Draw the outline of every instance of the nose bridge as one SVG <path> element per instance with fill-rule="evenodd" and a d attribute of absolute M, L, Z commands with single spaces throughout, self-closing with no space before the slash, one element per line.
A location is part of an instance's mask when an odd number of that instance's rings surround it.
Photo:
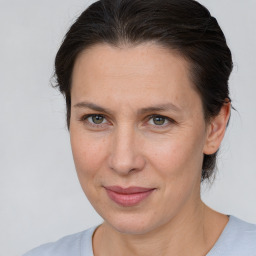
<path fill-rule="evenodd" d="M 123 124 L 123 125 L 116 128 L 112 138 L 112 145 L 111 149 L 109 162 L 110 168 L 117 172 L 121 174 L 128 174 L 132 170 L 139 170 L 143 168 L 144 164 L 144 160 L 142 154 L 140 154 L 138 142 L 137 140 L 139 136 L 135 129 L 131 125 L 127 124 Z"/>

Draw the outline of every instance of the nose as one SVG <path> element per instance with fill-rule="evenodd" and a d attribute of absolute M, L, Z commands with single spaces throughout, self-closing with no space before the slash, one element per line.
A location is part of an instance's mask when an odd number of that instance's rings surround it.
<path fill-rule="evenodd" d="M 138 145 L 142 143 L 138 139 L 138 135 L 135 130 L 126 126 L 124 126 L 117 129 L 116 130 L 113 135 L 109 157 L 109 167 L 114 171 L 120 175 L 126 175 L 133 171 L 139 171 L 143 169 L 146 163 L 145 159 L 143 155 L 142 145 Z"/>

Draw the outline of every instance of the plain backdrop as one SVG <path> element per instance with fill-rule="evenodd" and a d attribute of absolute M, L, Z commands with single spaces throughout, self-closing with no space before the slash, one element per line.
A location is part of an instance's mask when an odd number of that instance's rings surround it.
<path fill-rule="evenodd" d="M 73 163 L 68 134 L 65 123 L 65 107 L 63 98 L 57 90 L 52 88 L 50 82 L 53 71 L 54 57 L 65 33 L 78 15 L 93 1 L 79 0 L 0 0 L 0 116 L 0 161 L 1 165 L 0 176 L 0 256 L 17 256 L 40 244 L 56 240 L 65 235 L 78 232 L 101 222 L 101 219 L 90 205 L 83 193 L 78 181 Z M 213 185 L 205 184 L 202 190 L 202 198 L 211 207 L 221 212 L 234 215 L 250 222 L 256 223 L 256 170 L 255 166 L 256 154 L 256 38 L 256 0 L 200 0 L 218 20 L 225 34 L 234 57 L 234 69 L 230 81 L 231 96 L 237 112 L 233 111 L 230 124 L 219 154 L 217 177 Z"/>

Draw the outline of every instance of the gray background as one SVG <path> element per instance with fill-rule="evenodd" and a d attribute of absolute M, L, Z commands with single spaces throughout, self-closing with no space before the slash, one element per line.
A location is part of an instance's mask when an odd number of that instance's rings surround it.
<path fill-rule="evenodd" d="M 50 86 L 50 81 L 53 71 L 54 56 L 66 31 L 83 9 L 94 1 L 70 0 L 46 0 L 42 1 L 28 0 L 1 0 L 0 17 L 0 126 L 0 161 L 1 165 L 0 188 L 0 256 L 17 256 L 40 244 L 55 240 L 67 234 L 78 232 L 98 223 L 102 220 L 91 207 L 81 189 L 76 175 L 71 153 L 68 133 L 65 126 L 65 106 L 61 94 Z M 212 186 L 208 184 L 203 187 L 202 197 L 208 205 L 223 213 L 232 214 L 248 221 L 256 223 L 256 170 L 255 166 L 256 140 L 256 103 L 255 99 L 256 91 L 256 1 L 252 0 L 201 0 L 200 2 L 206 5 L 219 22 L 226 35 L 228 43 L 233 53 L 235 67 L 230 80 L 231 97 L 238 112 L 233 111 L 230 125 L 222 146 L 218 163 L 219 169 L 215 182 Z"/>

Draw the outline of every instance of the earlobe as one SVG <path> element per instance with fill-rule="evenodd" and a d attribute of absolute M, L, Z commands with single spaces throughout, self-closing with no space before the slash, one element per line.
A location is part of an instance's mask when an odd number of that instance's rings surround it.
<path fill-rule="evenodd" d="M 219 113 L 216 117 L 213 117 L 208 126 L 207 136 L 206 139 L 204 148 L 203 153 L 207 155 L 214 154 L 219 148 L 225 134 L 226 127 L 230 116 L 231 104 L 229 101 L 228 103 L 224 103 Z"/>

